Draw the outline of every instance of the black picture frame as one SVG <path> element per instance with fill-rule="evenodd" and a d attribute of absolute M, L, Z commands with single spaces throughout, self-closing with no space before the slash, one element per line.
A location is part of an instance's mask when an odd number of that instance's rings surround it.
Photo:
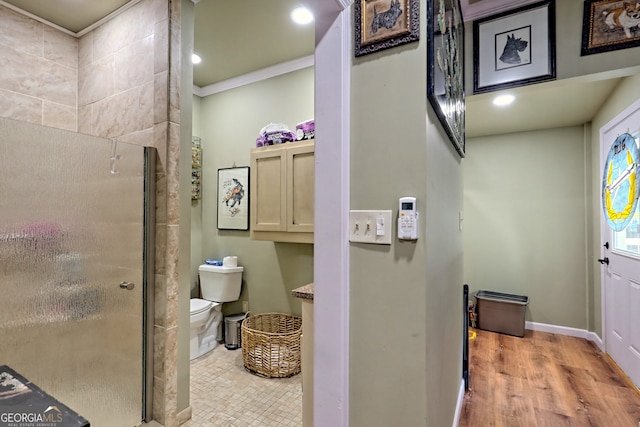
<path fill-rule="evenodd" d="M 247 165 L 242 167 L 222 168 L 218 170 L 217 211 L 217 228 L 220 230 L 249 230 L 249 218 L 250 208 L 249 199 L 250 169 Z"/>
<path fill-rule="evenodd" d="M 622 7 L 627 3 L 634 13 L 640 14 L 640 4 L 636 2 L 625 2 L 621 0 L 585 0 L 584 5 L 581 52 L 582 56 L 630 48 L 640 46 L 640 19 L 628 17 L 624 19 L 614 19 L 612 12 Z"/>
<path fill-rule="evenodd" d="M 465 158 L 465 108 L 464 63 L 464 25 L 459 0 L 438 0 L 438 8 L 436 9 L 434 0 L 427 0 L 427 31 L 428 37 L 427 50 L 427 97 L 449 139 L 460 156 Z M 439 9 L 444 6 L 444 10 Z"/>
<path fill-rule="evenodd" d="M 355 26 L 355 57 L 360 56 L 419 40 L 419 29 L 420 21 L 419 12 L 420 8 L 419 0 L 355 0 Z"/>
<path fill-rule="evenodd" d="M 556 79 L 556 42 L 555 19 L 555 0 L 545 0 L 474 21 L 473 26 L 473 39 L 474 93 L 481 93 L 517 87 Z"/>

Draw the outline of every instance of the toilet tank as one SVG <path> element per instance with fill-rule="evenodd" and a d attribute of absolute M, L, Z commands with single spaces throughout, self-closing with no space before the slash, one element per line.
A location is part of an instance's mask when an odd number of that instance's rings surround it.
<path fill-rule="evenodd" d="M 242 277 L 243 267 L 233 267 L 217 266 L 204 264 L 199 266 L 200 285 L 203 299 L 218 302 L 229 302 L 238 300 L 241 290 Z"/>

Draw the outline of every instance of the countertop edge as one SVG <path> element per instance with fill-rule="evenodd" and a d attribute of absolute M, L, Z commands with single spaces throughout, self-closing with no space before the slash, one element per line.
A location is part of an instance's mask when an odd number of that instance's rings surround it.
<path fill-rule="evenodd" d="M 313 302 L 314 296 L 314 283 L 311 283 L 292 290 L 291 292 L 292 296 L 302 299 L 312 300 Z"/>

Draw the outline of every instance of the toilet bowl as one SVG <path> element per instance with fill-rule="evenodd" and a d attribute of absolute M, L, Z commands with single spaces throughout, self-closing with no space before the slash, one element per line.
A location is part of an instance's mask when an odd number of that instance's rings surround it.
<path fill-rule="evenodd" d="M 190 361 L 211 351 L 218 345 L 219 331 L 223 317 L 221 310 L 223 304 L 195 298 L 190 300 Z"/>
<path fill-rule="evenodd" d="M 222 338 L 221 334 L 223 317 L 222 312 L 222 302 L 236 301 L 240 295 L 243 267 L 234 267 L 205 265 L 199 267 L 200 282 L 202 298 L 193 298 L 190 302 L 190 361 L 207 353 L 216 347 Z"/>

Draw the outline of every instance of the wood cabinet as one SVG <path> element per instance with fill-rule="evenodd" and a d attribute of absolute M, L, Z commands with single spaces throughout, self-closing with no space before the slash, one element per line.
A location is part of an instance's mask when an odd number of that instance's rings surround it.
<path fill-rule="evenodd" d="M 266 240 L 284 242 L 313 243 L 314 215 L 314 141 L 310 140 L 258 148 L 251 150 L 250 198 L 251 239 Z"/>

